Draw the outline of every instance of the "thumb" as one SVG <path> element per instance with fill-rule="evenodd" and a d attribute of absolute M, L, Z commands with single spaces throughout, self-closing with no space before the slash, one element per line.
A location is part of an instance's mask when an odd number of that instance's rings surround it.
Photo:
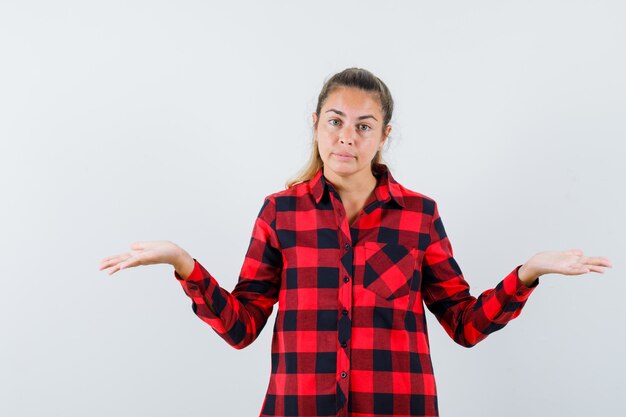
<path fill-rule="evenodd" d="M 143 242 L 137 241 L 130 245 L 131 249 L 136 250 L 143 250 L 145 247 Z"/>

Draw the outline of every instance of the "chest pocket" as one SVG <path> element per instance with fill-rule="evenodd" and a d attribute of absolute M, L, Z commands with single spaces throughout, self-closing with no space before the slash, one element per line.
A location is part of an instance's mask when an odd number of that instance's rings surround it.
<path fill-rule="evenodd" d="M 415 270 L 417 249 L 395 243 L 365 242 L 364 244 L 365 264 L 363 286 L 389 301 L 409 294 L 410 290 L 411 279 Z"/>

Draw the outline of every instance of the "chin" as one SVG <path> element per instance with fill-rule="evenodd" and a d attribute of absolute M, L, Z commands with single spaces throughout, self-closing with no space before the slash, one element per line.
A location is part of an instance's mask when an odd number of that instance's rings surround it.
<path fill-rule="evenodd" d="M 357 172 L 358 168 L 354 165 L 355 166 L 351 166 L 348 164 L 343 164 L 331 163 L 329 164 L 325 164 L 326 167 L 332 171 L 337 175 L 342 176 L 348 176 L 353 174 Z"/>

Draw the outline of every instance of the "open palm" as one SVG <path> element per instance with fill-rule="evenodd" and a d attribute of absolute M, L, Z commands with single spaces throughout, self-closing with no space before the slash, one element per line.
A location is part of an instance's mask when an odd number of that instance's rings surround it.
<path fill-rule="evenodd" d="M 181 248 L 173 242 L 164 240 L 148 241 L 136 242 L 131 245 L 131 251 L 108 257 L 103 259 L 100 263 L 99 270 L 110 268 L 108 274 L 110 275 L 122 269 L 141 265 L 160 264 L 174 264 L 175 260 L 180 256 Z"/>
<path fill-rule="evenodd" d="M 529 270 L 533 270 L 537 276 L 552 273 L 568 275 L 578 275 L 590 272 L 595 272 L 604 273 L 604 267 L 612 267 L 610 261 L 607 257 L 599 256 L 595 257 L 585 256 L 582 250 L 575 249 L 564 251 L 548 251 L 540 252 L 531 257 L 527 264 Z"/>

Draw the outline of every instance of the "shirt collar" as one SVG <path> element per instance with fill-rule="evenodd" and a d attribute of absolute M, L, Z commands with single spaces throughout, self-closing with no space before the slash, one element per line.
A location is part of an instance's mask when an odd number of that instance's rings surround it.
<path fill-rule="evenodd" d="M 375 190 L 376 197 L 379 201 L 386 202 L 393 198 L 401 207 L 405 207 L 405 204 L 400 184 L 394 179 L 387 166 L 380 164 L 378 171 L 373 174 L 379 179 Z M 310 191 L 314 198 L 316 203 L 319 203 L 325 194 L 332 188 L 332 184 L 327 180 L 323 174 L 323 167 L 320 167 L 309 183 Z"/>

